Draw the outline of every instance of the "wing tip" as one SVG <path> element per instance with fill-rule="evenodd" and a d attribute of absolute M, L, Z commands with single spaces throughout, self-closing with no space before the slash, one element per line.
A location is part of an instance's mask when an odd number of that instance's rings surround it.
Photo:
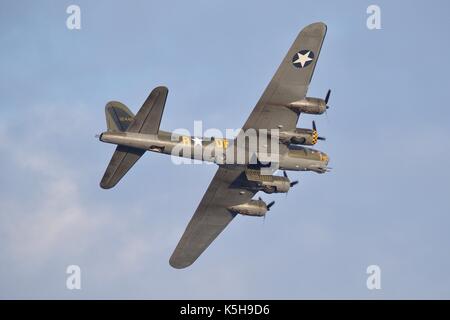
<path fill-rule="evenodd" d="M 169 90 L 168 87 L 167 87 L 163 85 L 160 85 L 156 87 L 152 90 L 155 91 L 160 91 L 167 92 L 167 94 Z"/>
<path fill-rule="evenodd" d="M 107 184 L 109 183 L 101 181 L 100 183 L 100 187 L 103 189 L 110 189 L 114 187 L 116 185 Z"/>
<path fill-rule="evenodd" d="M 326 34 L 327 30 L 327 25 L 323 22 L 314 22 L 316 23 L 312 23 L 303 28 L 300 32 L 300 34 L 304 33 L 311 34 Z"/>
<path fill-rule="evenodd" d="M 321 28 L 325 30 L 327 29 L 327 25 L 324 22 L 320 21 L 319 22 L 315 22 L 310 24 L 307 26 L 305 27 L 308 28 Z"/>
<path fill-rule="evenodd" d="M 176 269 L 184 269 L 190 266 L 195 261 L 186 261 L 186 260 L 173 255 L 172 255 L 169 261 L 170 266 L 171 266 Z"/>

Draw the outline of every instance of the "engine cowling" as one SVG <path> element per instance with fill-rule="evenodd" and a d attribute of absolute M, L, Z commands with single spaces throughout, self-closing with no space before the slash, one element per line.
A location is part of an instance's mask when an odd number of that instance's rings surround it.
<path fill-rule="evenodd" d="M 246 176 L 247 180 L 251 183 L 251 189 L 255 189 L 269 194 L 276 193 L 287 193 L 291 187 L 297 183 L 295 182 L 291 182 L 289 178 L 286 176 L 261 175 L 259 170 L 246 169 Z"/>
<path fill-rule="evenodd" d="M 282 143 L 290 144 L 309 145 L 315 145 L 317 142 L 319 138 L 317 130 L 311 129 L 301 128 L 297 128 L 293 131 L 284 132 L 280 132 L 280 134 L 279 138 Z"/>
<path fill-rule="evenodd" d="M 273 179 L 275 180 L 269 182 L 263 181 L 260 182 L 260 190 L 264 192 L 269 194 L 276 193 L 286 193 L 289 191 L 290 187 L 290 183 L 289 179 L 282 177 L 274 177 L 277 179 Z"/>
<path fill-rule="evenodd" d="M 256 216 L 260 217 L 265 215 L 266 214 L 268 210 L 268 206 L 267 205 L 264 201 L 260 200 L 250 200 L 249 202 L 229 207 L 228 210 L 232 212 L 233 213 L 251 216 Z"/>
<path fill-rule="evenodd" d="M 321 114 L 325 112 L 327 108 L 327 102 L 323 99 L 319 98 L 307 97 L 303 99 L 293 102 L 288 105 L 289 108 L 298 113 L 302 113 L 301 112 L 309 114 Z"/>

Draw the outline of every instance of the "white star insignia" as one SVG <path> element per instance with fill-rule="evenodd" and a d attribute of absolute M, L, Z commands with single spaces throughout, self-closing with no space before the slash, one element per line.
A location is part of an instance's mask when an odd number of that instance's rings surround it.
<path fill-rule="evenodd" d="M 300 63 L 301 67 L 303 68 L 307 62 L 312 61 L 313 59 L 309 57 L 311 51 L 309 51 L 304 54 L 298 53 L 297 54 L 297 59 L 292 63 Z"/>
<path fill-rule="evenodd" d="M 194 147 L 198 145 L 201 146 L 202 146 L 202 142 L 203 140 L 201 138 L 195 137 L 193 138 L 192 139 L 193 143 L 194 141 Z"/>

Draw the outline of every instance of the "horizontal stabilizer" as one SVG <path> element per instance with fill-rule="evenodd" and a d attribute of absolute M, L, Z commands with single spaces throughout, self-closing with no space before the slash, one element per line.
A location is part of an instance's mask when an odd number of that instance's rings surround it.
<path fill-rule="evenodd" d="M 137 161 L 145 152 L 145 150 L 141 149 L 134 148 L 118 145 L 113 155 L 102 179 L 100 185 L 102 188 L 107 189 L 114 187 L 120 180 Z"/>

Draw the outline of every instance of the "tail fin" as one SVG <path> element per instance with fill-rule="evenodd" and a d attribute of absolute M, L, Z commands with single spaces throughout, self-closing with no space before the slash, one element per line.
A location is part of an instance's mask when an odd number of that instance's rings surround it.
<path fill-rule="evenodd" d="M 119 102 L 109 102 L 105 108 L 108 131 L 117 131 L 150 134 L 157 134 L 158 132 L 168 92 L 167 87 L 156 87 L 150 94 L 135 117 L 132 112 L 125 106 Z M 114 187 L 129 170 L 145 152 L 147 150 L 118 145 L 113 155 L 102 179 L 100 185 L 102 188 L 107 189 Z"/>
<path fill-rule="evenodd" d="M 146 134 L 157 134 L 159 130 L 160 124 L 166 101 L 168 92 L 168 88 L 160 86 L 156 88 L 152 91 L 135 117 L 133 121 L 128 127 L 127 132 L 141 133 Z"/>
<path fill-rule="evenodd" d="M 134 119 L 134 115 L 125 105 L 120 102 L 116 101 L 112 101 L 108 102 L 105 108 L 105 112 L 108 132 L 109 131 L 122 132 L 126 131 L 131 123 Z"/>

